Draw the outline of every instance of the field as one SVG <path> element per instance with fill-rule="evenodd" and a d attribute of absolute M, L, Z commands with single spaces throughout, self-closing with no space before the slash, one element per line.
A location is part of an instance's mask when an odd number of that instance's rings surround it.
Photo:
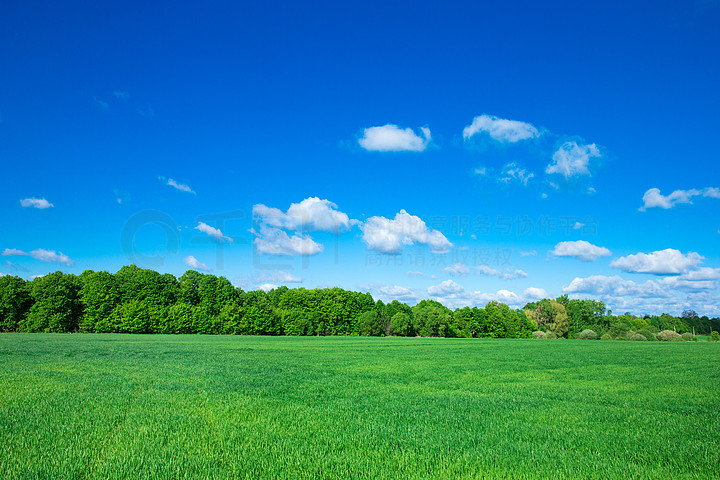
<path fill-rule="evenodd" d="M 659 478 L 718 478 L 720 474 L 720 344 L 685 342 L 562 341 L 331 337 L 327 338 L 57 334 L 1 334 L 0 349 L 0 478 L 249 478 Z"/>

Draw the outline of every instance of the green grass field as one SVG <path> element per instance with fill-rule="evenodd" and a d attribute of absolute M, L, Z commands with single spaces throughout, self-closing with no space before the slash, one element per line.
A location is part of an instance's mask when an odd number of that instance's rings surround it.
<path fill-rule="evenodd" d="M 329 338 L 43 334 L 1 334 L 0 349 L 0 478 L 196 478 L 659 478 L 718 478 L 720 474 L 720 344 L 687 342 L 631 342 L 333 337 Z"/>

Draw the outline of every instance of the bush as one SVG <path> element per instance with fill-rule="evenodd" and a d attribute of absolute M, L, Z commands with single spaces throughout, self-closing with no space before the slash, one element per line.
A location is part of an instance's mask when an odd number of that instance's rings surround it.
<path fill-rule="evenodd" d="M 685 341 L 697 341 L 697 340 L 696 336 L 691 333 L 687 332 L 681 335 L 682 340 Z"/>
<path fill-rule="evenodd" d="M 671 330 L 662 330 L 657 336 L 659 340 L 664 341 L 680 341 L 682 340 L 682 336 L 676 332 Z"/>
<path fill-rule="evenodd" d="M 533 333 L 533 337 L 536 339 L 545 339 L 547 338 L 547 334 L 545 332 L 539 331 L 534 331 Z"/>
<path fill-rule="evenodd" d="M 589 329 L 585 329 L 578 334 L 576 338 L 582 340 L 597 340 L 598 336 L 596 332 L 592 330 Z"/>
<path fill-rule="evenodd" d="M 547 332 L 547 339 L 556 339 L 559 337 L 553 332 Z"/>
<path fill-rule="evenodd" d="M 600 338 L 600 340 L 613 340 L 613 337 L 609 334 L 611 333 L 604 333 Z"/>
<path fill-rule="evenodd" d="M 720 341 L 720 332 L 716 331 L 712 331 L 711 334 L 711 340 L 714 341 Z"/>
<path fill-rule="evenodd" d="M 648 339 L 643 335 L 639 333 L 635 333 L 631 337 L 627 338 L 632 341 L 648 341 Z"/>
<path fill-rule="evenodd" d="M 647 329 L 643 329 L 637 332 L 637 333 L 644 336 L 648 341 L 653 341 L 657 340 L 657 336 L 654 333 Z"/>

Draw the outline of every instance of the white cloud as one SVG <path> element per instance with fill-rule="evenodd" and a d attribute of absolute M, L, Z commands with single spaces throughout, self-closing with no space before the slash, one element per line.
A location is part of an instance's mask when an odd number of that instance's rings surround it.
<path fill-rule="evenodd" d="M 36 198 L 27 198 L 20 201 L 22 207 L 33 207 L 39 209 L 45 209 L 50 208 L 55 206 L 44 198 L 40 199 Z"/>
<path fill-rule="evenodd" d="M 562 174 L 566 179 L 576 175 L 591 175 L 588 168 L 591 158 L 597 157 L 601 156 L 599 149 L 595 144 L 580 145 L 573 141 L 563 143 L 553 155 L 553 162 L 546 167 L 546 173 L 551 174 Z"/>
<path fill-rule="evenodd" d="M 5 249 L 2 254 L 4 256 L 28 256 L 41 261 L 52 263 L 60 263 L 69 266 L 73 266 L 74 262 L 66 255 L 61 252 L 57 253 L 54 251 L 42 249 L 38 249 L 28 252 L 16 249 Z"/>
<path fill-rule="evenodd" d="M 362 237 L 368 248 L 383 253 L 399 253 L 405 245 L 422 244 L 428 245 L 434 253 L 447 253 L 453 245 L 441 232 L 427 228 L 426 224 L 419 217 L 408 214 L 405 210 L 401 210 L 393 220 L 379 216 L 369 218 L 365 223 L 360 226 L 363 233 Z"/>
<path fill-rule="evenodd" d="M 411 128 L 401 129 L 396 125 L 390 124 L 386 124 L 388 125 L 365 128 L 363 135 L 358 141 L 359 145 L 366 150 L 371 151 L 407 151 L 420 152 L 424 151 L 431 140 L 431 133 L 429 129 L 424 127 L 420 128 L 423 137 L 415 134 Z"/>
<path fill-rule="evenodd" d="M 573 226 L 573 229 L 577 230 L 582 228 L 586 225 L 585 224 L 580 222 L 576 222 Z"/>
<path fill-rule="evenodd" d="M 533 251 L 521 251 L 520 254 L 521 257 L 531 256 L 535 256 L 537 255 L 537 251 L 535 250 L 531 250 Z"/>
<path fill-rule="evenodd" d="M 221 242 L 226 242 L 233 243 L 233 238 L 223 235 L 220 229 L 215 228 L 202 222 L 198 222 L 198 225 L 194 229 L 198 230 Z"/>
<path fill-rule="evenodd" d="M 283 271 L 273 271 L 271 272 L 264 272 L 257 277 L 259 282 L 272 282 L 281 284 L 282 283 L 302 283 L 303 279 L 300 277 L 293 275 L 289 272 Z"/>
<path fill-rule="evenodd" d="M 271 290 L 278 288 L 278 286 L 274 284 L 269 283 L 265 283 L 258 286 L 258 289 L 267 292 Z"/>
<path fill-rule="evenodd" d="M 417 271 L 409 271 L 405 273 L 407 274 L 406 275 L 410 277 L 418 276 L 422 276 L 424 275 L 423 272 Z"/>
<path fill-rule="evenodd" d="M 594 261 L 599 257 L 603 257 L 611 255 L 611 251 L 604 247 L 600 247 L 583 240 L 577 241 L 567 241 L 558 243 L 550 253 L 554 256 L 559 257 L 573 257 L 585 261 Z"/>
<path fill-rule="evenodd" d="M 189 267 L 196 270 L 207 271 L 211 271 L 212 269 L 206 265 L 197 260 L 194 256 L 188 256 L 183 259 L 184 263 Z"/>
<path fill-rule="evenodd" d="M 530 287 L 525 290 L 523 295 L 528 299 L 543 299 L 548 297 L 547 291 L 541 288 L 534 287 Z"/>
<path fill-rule="evenodd" d="M 627 272 L 638 273 L 646 273 L 662 275 L 671 274 L 680 274 L 687 273 L 703 261 L 704 257 L 695 252 L 691 252 L 684 254 L 678 250 L 669 248 L 664 250 L 652 252 L 648 254 L 642 252 L 632 255 L 621 257 L 612 261 L 610 266 Z"/>
<path fill-rule="evenodd" d="M 454 265 L 444 268 L 443 270 L 453 276 L 462 276 L 470 274 L 470 269 L 468 266 L 461 263 L 455 263 Z"/>
<path fill-rule="evenodd" d="M 697 281 L 717 280 L 720 279 L 720 268 L 701 267 L 694 270 L 688 272 L 677 277 L 684 280 Z"/>
<path fill-rule="evenodd" d="M 643 196 L 644 205 L 638 210 L 645 211 L 649 208 L 658 207 L 664 209 L 669 209 L 678 204 L 692 204 L 691 198 L 699 196 L 713 198 L 720 198 L 720 189 L 711 187 L 708 187 L 703 189 L 677 190 L 666 196 L 662 195 L 660 189 L 654 188 L 647 190 Z"/>
<path fill-rule="evenodd" d="M 474 118 L 471 125 L 465 127 L 463 131 L 463 138 L 467 140 L 479 133 L 487 133 L 490 137 L 499 142 L 508 143 L 515 143 L 519 141 L 539 137 L 541 133 L 531 124 L 519 121 L 504 119 L 489 115 L 484 114 Z"/>
<path fill-rule="evenodd" d="M 466 290 L 464 289 L 465 288 L 451 280 L 447 280 L 442 282 L 438 285 L 428 287 L 427 291 L 430 296 L 437 297 L 452 297 L 462 293 Z"/>
<path fill-rule="evenodd" d="M 260 204 L 253 205 L 253 216 L 259 217 L 260 221 L 272 227 L 287 229 L 303 229 L 313 231 L 337 232 L 350 229 L 352 225 L 358 222 L 349 219 L 348 215 L 338 210 L 336 205 L 328 200 L 315 197 L 310 197 L 298 203 L 292 203 L 286 212 Z"/>
<path fill-rule="evenodd" d="M 567 285 L 562 287 L 563 292 L 568 293 L 586 293 L 599 296 L 610 297 L 616 297 L 633 296 L 646 298 L 653 297 L 667 297 L 671 294 L 655 281 L 650 280 L 643 283 L 637 283 L 629 280 L 625 280 L 617 275 L 611 277 L 602 275 L 595 275 L 584 278 L 576 277 Z"/>
<path fill-rule="evenodd" d="M 501 289 L 492 295 L 491 293 L 473 292 L 472 296 L 474 303 L 481 305 L 491 301 L 495 301 L 507 304 L 509 307 L 518 308 L 528 302 L 522 297 L 514 292 L 505 289 Z"/>
<path fill-rule="evenodd" d="M 128 100 L 130 97 L 130 93 L 126 91 L 122 91 L 116 90 L 117 91 L 113 91 L 113 95 L 118 99 L 123 100 Z"/>
<path fill-rule="evenodd" d="M 189 185 L 180 183 L 171 178 L 166 179 L 165 177 L 161 176 L 157 178 L 168 186 L 170 186 L 178 190 L 189 193 L 196 194 L 196 192 L 192 190 Z"/>
<path fill-rule="evenodd" d="M 474 267 L 479 273 L 490 276 L 494 276 L 502 279 L 507 280 L 519 278 L 523 278 L 527 277 L 527 273 L 519 269 L 515 270 L 508 269 L 503 271 L 484 265 L 479 265 L 481 266 Z"/>
<path fill-rule="evenodd" d="M 254 243 L 259 254 L 281 255 L 292 256 L 299 255 L 306 256 L 318 254 L 323 250 L 322 246 L 314 241 L 307 235 L 294 234 L 291 238 L 285 231 L 279 229 L 265 226 L 261 226 L 259 234 L 253 229 L 249 230 L 256 236 Z"/>
<path fill-rule="evenodd" d="M 512 162 L 505 165 L 498 180 L 501 183 L 509 183 L 516 182 L 520 183 L 524 186 L 527 186 L 529 180 L 535 176 L 534 173 L 530 173 L 525 169 L 519 167 L 516 163 Z"/>

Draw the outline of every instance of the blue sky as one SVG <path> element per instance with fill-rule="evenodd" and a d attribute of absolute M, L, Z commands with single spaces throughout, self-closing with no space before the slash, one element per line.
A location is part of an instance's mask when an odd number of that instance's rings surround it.
<path fill-rule="evenodd" d="M 410 303 L 433 297 L 451 306 L 482 305 L 494 298 L 516 306 L 545 295 L 600 298 L 616 312 L 677 313 L 688 307 L 711 315 L 720 315 L 720 180 L 718 172 L 720 121 L 720 3 L 709 1 L 575 3 L 571 2 L 391 2 L 262 3 L 126 2 L 112 6 L 80 1 L 57 4 L 29 1 L 3 5 L 0 17 L 0 206 L 0 273 L 30 277 L 53 271 L 114 270 L 129 263 L 179 275 L 191 266 L 222 275 L 243 288 L 340 286 Z"/>

